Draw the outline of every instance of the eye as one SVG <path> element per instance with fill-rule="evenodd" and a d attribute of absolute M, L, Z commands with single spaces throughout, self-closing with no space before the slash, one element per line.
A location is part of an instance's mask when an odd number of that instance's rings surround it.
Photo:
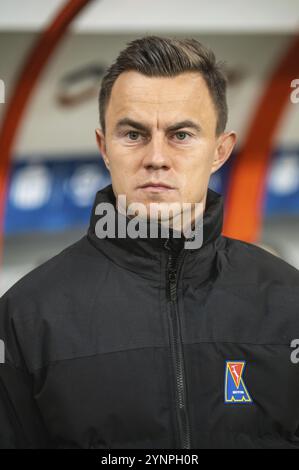
<path fill-rule="evenodd" d="M 133 141 L 137 140 L 139 135 L 140 135 L 140 133 L 136 131 L 130 131 L 126 133 L 126 136 L 129 136 L 130 140 L 134 140 Z"/>
<path fill-rule="evenodd" d="M 178 140 L 182 141 L 186 140 L 186 136 L 189 136 L 190 138 L 190 134 L 186 132 L 182 131 L 178 131 L 180 132 L 176 132 L 174 135 L 178 137 Z"/>

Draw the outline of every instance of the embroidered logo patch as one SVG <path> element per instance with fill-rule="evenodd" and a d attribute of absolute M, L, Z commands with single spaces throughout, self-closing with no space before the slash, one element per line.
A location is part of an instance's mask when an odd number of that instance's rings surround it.
<path fill-rule="evenodd" d="M 234 361 L 236 362 L 227 361 L 225 371 L 225 404 L 247 404 L 253 402 L 251 397 L 246 387 L 243 379 L 246 363 L 245 361 Z"/>

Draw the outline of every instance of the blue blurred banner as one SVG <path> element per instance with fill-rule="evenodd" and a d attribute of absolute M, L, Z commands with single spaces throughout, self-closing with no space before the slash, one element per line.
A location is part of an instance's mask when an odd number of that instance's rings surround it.
<path fill-rule="evenodd" d="M 95 194 L 100 189 L 110 183 L 110 177 L 99 154 L 87 158 L 65 159 L 55 156 L 55 160 L 42 158 L 39 162 L 31 163 L 29 159 L 25 159 L 15 164 L 12 170 L 11 174 L 5 220 L 5 235 L 36 231 L 59 231 L 76 227 L 86 226 L 89 221 L 90 213 Z M 299 148 L 288 150 L 277 150 L 273 156 L 267 182 L 267 191 L 264 209 L 266 216 L 281 215 L 299 215 Z M 211 177 L 210 187 L 225 196 L 229 179 L 229 175 L 235 155 L 234 155 L 224 167 Z"/>
<path fill-rule="evenodd" d="M 8 200 L 5 218 L 5 234 L 10 234 L 37 231 L 58 231 L 85 225 L 89 222 L 90 212 L 96 191 L 110 183 L 110 177 L 99 155 L 87 159 L 65 160 L 55 158 L 55 160 L 44 159 L 37 163 L 31 163 L 25 160 L 15 165 L 12 171 L 9 186 Z"/>
<path fill-rule="evenodd" d="M 299 215 L 299 147 L 290 149 L 279 149 L 274 152 L 271 159 L 271 164 L 267 176 L 266 193 L 264 203 L 264 216 Z M 235 158 L 238 158 L 236 153 L 230 159 L 216 174 L 212 175 L 209 186 L 216 191 L 225 196 L 229 179 L 230 172 Z"/>

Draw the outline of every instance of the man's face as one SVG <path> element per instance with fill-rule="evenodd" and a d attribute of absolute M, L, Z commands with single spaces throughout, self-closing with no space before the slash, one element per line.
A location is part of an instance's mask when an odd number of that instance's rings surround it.
<path fill-rule="evenodd" d="M 234 132 L 216 135 L 217 114 L 206 83 L 199 73 L 188 72 L 171 78 L 159 77 L 148 77 L 134 71 L 121 73 L 113 86 L 105 117 L 106 128 L 105 137 L 100 129 L 96 130 L 98 143 L 106 165 L 111 175 L 112 184 L 115 195 L 126 195 L 127 203 L 141 202 L 148 208 L 150 203 L 184 203 L 205 202 L 210 175 L 221 167 L 230 155 L 235 142 Z"/>

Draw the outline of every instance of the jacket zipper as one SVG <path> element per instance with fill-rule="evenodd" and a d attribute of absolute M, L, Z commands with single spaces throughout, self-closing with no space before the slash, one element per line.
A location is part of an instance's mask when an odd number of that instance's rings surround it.
<path fill-rule="evenodd" d="M 166 242 L 165 247 L 170 251 L 168 259 L 167 276 L 167 287 L 168 299 L 170 302 L 170 314 L 171 326 L 170 330 L 171 334 L 172 354 L 176 378 L 176 407 L 179 429 L 181 443 L 183 449 L 191 449 L 190 438 L 190 428 L 186 405 L 186 395 L 185 376 L 182 345 L 180 330 L 177 296 L 177 282 L 179 269 L 184 255 L 183 250 L 177 255 L 172 252 L 168 247 L 168 243 Z"/>

